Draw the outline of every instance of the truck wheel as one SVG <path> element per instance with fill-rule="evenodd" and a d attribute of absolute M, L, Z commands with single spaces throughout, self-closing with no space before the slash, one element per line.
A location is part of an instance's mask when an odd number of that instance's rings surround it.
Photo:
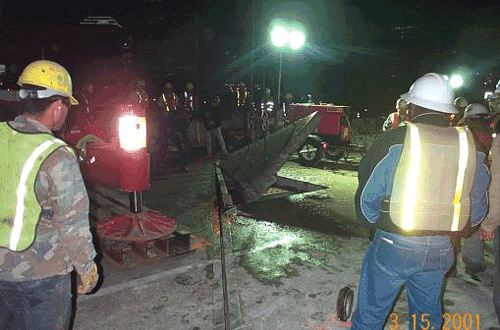
<path fill-rule="evenodd" d="M 351 315 L 353 304 L 354 298 L 354 294 L 353 290 L 349 287 L 345 287 L 340 290 L 339 295 L 337 302 L 337 316 L 340 321 L 347 321 Z"/>
<path fill-rule="evenodd" d="M 312 137 L 308 137 L 306 141 L 303 146 L 299 150 L 299 160 L 302 165 L 310 167 L 314 166 L 323 156 L 323 150 L 321 142 Z"/>
<path fill-rule="evenodd" d="M 330 146 L 330 149 L 326 151 L 326 156 L 328 159 L 336 161 L 341 159 L 344 155 L 346 150 Z"/>

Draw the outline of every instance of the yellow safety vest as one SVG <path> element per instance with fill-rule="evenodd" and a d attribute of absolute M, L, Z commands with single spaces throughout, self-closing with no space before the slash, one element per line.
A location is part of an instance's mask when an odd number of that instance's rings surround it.
<path fill-rule="evenodd" d="M 5 247 L 13 251 L 25 251 L 34 241 L 36 228 L 42 209 L 38 202 L 35 192 L 35 181 L 42 163 L 53 151 L 62 146 L 68 146 L 65 142 L 47 133 L 24 133 L 16 131 L 5 122 L 0 124 L 0 154 L 2 158 L 0 162 L 0 247 Z"/>
<path fill-rule="evenodd" d="M 470 197 L 476 166 L 475 146 L 472 134 L 467 127 L 440 127 L 429 125 L 408 123 L 403 149 L 395 172 L 391 196 L 389 213 L 391 221 L 404 231 L 422 230 L 455 232 L 463 229 L 469 220 L 470 212 Z"/>

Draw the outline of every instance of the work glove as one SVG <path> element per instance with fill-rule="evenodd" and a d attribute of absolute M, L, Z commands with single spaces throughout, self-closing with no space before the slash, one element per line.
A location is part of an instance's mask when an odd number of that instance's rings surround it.
<path fill-rule="evenodd" d="M 78 290 L 78 294 L 85 294 L 90 292 L 96 285 L 98 281 L 99 276 L 98 275 L 97 264 L 93 263 L 92 271 L 83 273 L 78 273 L 80 281 L 79 280 Z"/>

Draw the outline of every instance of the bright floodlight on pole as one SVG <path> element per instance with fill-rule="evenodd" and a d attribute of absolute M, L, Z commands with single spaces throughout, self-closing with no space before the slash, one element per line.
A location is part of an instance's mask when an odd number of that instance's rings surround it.
<path fill-rule="evenodd" d="M 271 37 L 271 43 L 280 51 L 280 61 L 278 85 L 278 117 L 277 115 L 278 126 L 283 127 L 284 125 L 284 112 L 282 108 L 280 97 L 281 91 L 281 78 L 282 66 L 283 48 L 286 46 L 295 52 L 304 46 L 306 37 L 303 30 L 298 23 L 288 23 L 278 20 L 274 22 L 270 37 Z"/>
<path fill-rule="evenodd" d="M 276 25 L 273 29 L 271 33 L 271 40 L 273 45 L 279 48 L 284 47 L 287 43 L 289 38 L 288 36 L 288 32 L 286 28 L 280 25 Z"/>
<path fill-rule="evenodd" d="M 298 30 L 290 32 L 289 37 L 289 44 L 291 49 L 294 50 L 298 50 L 303 47 L 303 46 L 305 43 L 305 34 L 301 31 Z"/>
<path fill-rule="evenodd" d="M 464 82 L 463 76 L 459 74 L 455 74 L 451 76 L 450 81 L 450 86 L 455 89 L 457 89 L 463 86 Z"/>

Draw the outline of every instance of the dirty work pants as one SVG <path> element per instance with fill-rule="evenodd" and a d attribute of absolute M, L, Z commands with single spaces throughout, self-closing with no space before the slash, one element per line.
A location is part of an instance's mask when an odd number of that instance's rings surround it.
<path fill-rule="evenodd" d="M 44 330 L 59 330 L 68 329 L 71 316 L 72 297 L 71 294 L 71 274 L 51 277 L 39 280 L 12 282 L 0 281 L 0 329 L 5 330 L 31 329 Z"/>
<path fill-rule="evenodd" d="M 352 318 L 352 329 L 364 330 L 369 329 L 383 329 L 386 321 L 393 327 L 396 315 L 400 321 L 402 316 L 395 314 L 390 317 L 388 316 L 401 288 L 405 284 L 409 303 L 409 315 L 416 315 L 417 325 L 409 324 L 409 329 L 425 327 L 441 329 L 443 309 L 441 302 L 441 293 L 444 276 L 451 267 L 454 259 L 454 250 L 449 236 L 402 236 L 377 230 L 367 250 L 362 266 L 362 271 L 358 290 L 357 307 Z M 397 327 L 401 328 L 401 320 Z M 425 323 L 421 322 L 423 317 Z M 429 321 L 428 325 L 425 320 Z"/>
<path fill-rule="evenodd" d="M 485 270 L 484 251 L 485 246 L 484 241 L 479 238 L 478 231 L 475 231 L 470 237 L 466 238 L 462 241 L 462 259 L 465 265 L 466 272 L 471 273 L 475 273 L 480 272 Z"/>
<path fill-rule="evenodd" d="M 222 152 L 225 156 L 227 153 L 227 151 L 224 139 L 221 132 L 221 127 L 216 127 L 218 128 L 211 129 L 207 129 L 206 134 L 207 154 L 210 156 L 212 153 L 212 134 L 215 134 Z"/>

